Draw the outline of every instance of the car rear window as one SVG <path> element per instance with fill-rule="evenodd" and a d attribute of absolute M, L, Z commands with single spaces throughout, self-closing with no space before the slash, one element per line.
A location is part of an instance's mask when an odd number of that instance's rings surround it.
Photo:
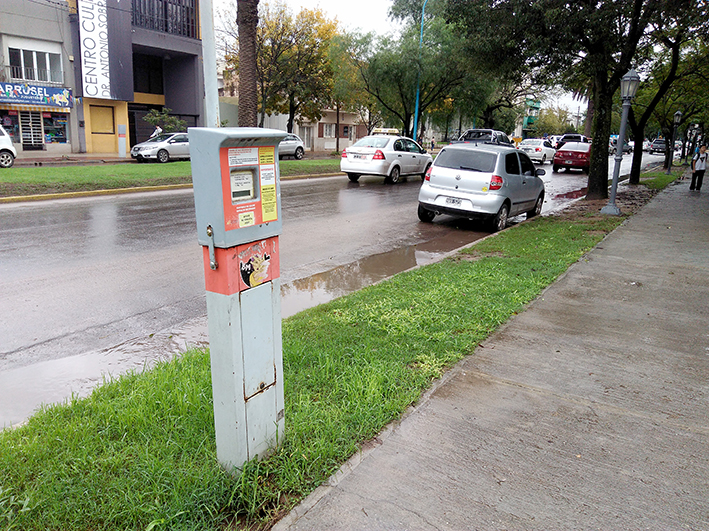
<path fill-rule="evenodd" d="M 482 141 L 488 141 L 492 140 L 492 132 L 490 131 L 470 130 L 465 133 L 462 140 L 467 141 L 477 140 Z"/>
<path fill-rule="evenodd" d="M 361 139 L 352 145 L 355 147 L 361 147 L 384 148 L 389 141 L 389 138 L 380 136 L 369 136 Z"/>
<path fill-rule="evenodd" d="M 493 172 L 496 164 L 497 154 L 493 153 L 471 150 L 444 149 L 436 158 L 435 165 L 441 167 L 489 173 Z"/>

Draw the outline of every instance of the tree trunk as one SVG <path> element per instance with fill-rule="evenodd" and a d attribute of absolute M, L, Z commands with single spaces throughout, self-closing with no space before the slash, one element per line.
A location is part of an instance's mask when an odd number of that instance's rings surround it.
<path fill-rule="evenodd" d="M 295 116 L 298 107 L 295 101 L 295 94 L 291 93 L 289 96 L 289 114 L 287 124 L 287 133 L 293 133 L 293 131 Z"/>
<path fill-rule="evenodd" d="M 635 145 L 633 153 L 629 184 L 634 185 L 639 184 L 639 178 L 642 164 L 644 131 L 644 123 L 635 123 L 635 120 L 629 120 L 628 126 L 631 128 L 632 135 L 634 139 Z M 629 113 L 633 112 L 632 107 Z"/>
<path fill-rule="evenodd" d="M 584 136 L 591 137 L 593 119 L 594 111 L 594 106 L 593 99 L 589 97 L 587 108 L 587 112 L 586 119 L 584 127 Z"/>
<path fill-rule="evenodd" d="M 239 85 L 238 126 L 243 127 L 256 127 L 258 114 L 257 69 L 256 42 L 258 18 L 258 8 L 259 0 L 237 0 L 237 21 L 239 36 Z"/>
<path fill-rule="evenodd" d="M 593 135 L 588 183 L 587 199 L 608 199 L 608 140 L 610 135 L 612 112 L 612 99 L 614 91 L 606 79 L 601 79 L 606 73 L 601 73 L 595 83 L 594 92 Z"/>

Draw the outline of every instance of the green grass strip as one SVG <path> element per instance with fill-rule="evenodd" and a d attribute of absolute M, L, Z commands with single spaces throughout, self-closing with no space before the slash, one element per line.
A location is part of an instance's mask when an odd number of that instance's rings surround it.
<path fill-rule="evenodd" d="M 221 529 L 236 518 L 243 526 L 271 521 L 321 484 L 364 443 L 405 411 L 446 369 L 473 352 L 478 344 L 530 301 L 624 219 L 591 215 L 574 222 L 552 217 L 536 219 L 481 242 L 453 258 L 396 276 L 385 282 L 293 316 L 282 323 L 286 403 L 286 433 L 282 446 L 267 461 L 248 463 L 237 479 L 222 471 L 216 461 L 208 354 L 196 351 L 142 373 L 123 376 L 96 389 L 89 398 L 43 409 L 20 428 L 0 433 L 0 527 L 28 530 Z"/>
<path fill-rule="evenodd" d="M 149 163 L 142 164 L 130 163 L 29 167 L 14 167 L 9 170 L 0 171 L 0 197 L 73 192 L 181 184 L 191 184 L 191 165 L 189 161 L 178 161 L 165 164 Z M 339 173 L 340 159 L 280 160 L 281 177 L 334 173 Z"/>

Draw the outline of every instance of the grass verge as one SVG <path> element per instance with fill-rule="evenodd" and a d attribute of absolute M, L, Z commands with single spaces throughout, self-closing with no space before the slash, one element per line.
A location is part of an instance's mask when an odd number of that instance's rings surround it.
<path fill-rule="evenodd" d="M 44 408 L 20 428 L 0 432 L 0 527 L 28 530 L 223 529 L 237 522 L 241 528 L 266 527 L 325 480 L 366 441 L 405 411 L 444 371 L 476 348 L 490 333 L 516 313 L 624 219 L 590 213 L 569 220 L 561 217 L 539 218 L 481 242 L 453 258 L 393 277 L 388 281 L 293 316 L 283 322 L 284 377 L 286 396 L 286 434 L 281 448 L 265 461 L 247 463 L 237 479 L 224 472 L 216 462 L 208 353 L 196 350 L 144 373 L 125 375 L 96 389 L 90 397 Z"/>
<path fill-rule="evenodd" d="M 148 186 L 183 184 L 191 184 L 191 166 L 189 161 L 178 161 L 165 164 L 146 164 L 126 163 L 52 167 L 48 166 L 36 167 L 15 167 L 10 170 L 0 172 L 0 197 L 102 190 Z M 339 172 L 339 159 L 306 159 L 300 160 L 281 160 L 280 165 L 281 177 L 287 177 L 305 175 L 335 173 Z"/>

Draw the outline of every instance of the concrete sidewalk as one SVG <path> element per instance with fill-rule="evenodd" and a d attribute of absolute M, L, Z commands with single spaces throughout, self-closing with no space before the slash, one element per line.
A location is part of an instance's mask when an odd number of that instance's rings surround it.
<path fill-rule="evenodd" d="M 273 528 L 277 530 L 568 530 L 572 529 L 655 530 L 709 530 L 709 192 L 689 193 L 687 181 L 677 181 L 617 229 L 537 299 L 447 374 L 405 419 L 391 427 Z"/>

